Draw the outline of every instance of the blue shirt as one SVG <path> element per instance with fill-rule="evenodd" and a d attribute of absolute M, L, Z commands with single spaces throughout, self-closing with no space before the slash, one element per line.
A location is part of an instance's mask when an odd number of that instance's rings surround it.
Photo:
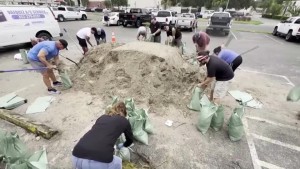
<path fill-rule="evenodd" d="M 222 49 L 220 53 L 218 55 L 219 59 L 220 58 L 229 64 L 230 64 L 240 55 L 235 52 L 227 49 Z"/>
<path fill-rule="evenodd" d="M 27 55 L 30 60 L 40 62 L 38 55 L 41 50 L 45 51 L 46 55 L 46 60 L 49 60 L 59 55 L 59 50 L 56 46 L 55 41 L 42 41 L 44 42 L 40 42 L 37 44 L 31 49 L 29 51 L 27 54 Z"/>

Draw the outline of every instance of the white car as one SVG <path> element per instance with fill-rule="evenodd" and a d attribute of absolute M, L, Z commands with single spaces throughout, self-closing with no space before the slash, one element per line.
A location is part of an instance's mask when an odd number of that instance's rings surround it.
<path fill-rule="evenodd" d="M 65 6 L 59 6 L 57 7 L 51 7 L 52 10 L 54 14 L 56 19 L 60 22 L 62 22 L 68 20 L 79 20 L 77 19 L 85 20 L 87 19 L 87 15 L 85 11 L 81 11 L 73 7 Z"/>
<path fill-rule="evenodd" d="M 44 6 L 10 5 L 0 5 L 0 47 L 10 46 L 16 44 L 29 43 L 31 38 L 36 37 L 42 38 L 43 37 L 50 39 L 62 36 L 59 25 L 52 12 L 48 7 Z"/>
<path fill-rule="evenodd" d="M 160 10 L 162 11 L 158 11 L 156 18 L 156 19 L 161 25 L 162 26 L 170 25 L 174 25 L 178 22 L 177 21 L 176 13 L 172 11 L 164 10 Z"/>
<path fill-rule="evenodd" d="M 278 35 L 283 36 L 285 36 L 286 41 L 291 41 L 295 36 L 298 39 L 300 39 L 300 16 L 296 17 L 292 17 L 287 19 L 288 20 L 282 21 L 276 25 L 272 33 L 274 36 Z"/>
<path fill-rule="evenodd" d="M 183 29 L 190 29 L 188 30 L 193 31 L 193 29 L 197 27 L 197 21 L 195 15 L 196 14 L 190 13 L 183 13 L 178 15 L 178 20 L 176 26 L 177 27 Z"/>
<path fill-rule="evenodd" d="M 119 18 L 119 12 L 111 12 L 113 13 L 109 13 L 109 21 L 107 22 L 104 21 L 104 15 L 102 19 L 103 24 L 108 26 L 112 25 L 116 25 L 119 26 L 120 25 Z"/>
<path fill-rule="evenodd" d="M 215 11 L 213 10 L 205 10 L 202 14 L 202 18 L 207 19 L 209 19 Z"/>

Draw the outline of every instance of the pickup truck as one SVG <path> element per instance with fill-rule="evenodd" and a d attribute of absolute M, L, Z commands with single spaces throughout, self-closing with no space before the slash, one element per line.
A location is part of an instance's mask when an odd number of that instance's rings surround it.
<path fill-rule="evenodd" d="M 206 29 L 206 33 L 208 34 L 213 31 L 225 32 L 225 36 L 229 35 L 231 27 L 231 21 L 232 21 L 230 13 L 226 12 L 214 12 L 208 21 L 208 25 Z"/>
<path fill-rule="evenodd" d="M 129 13 L 120 13 L 119 16 L 119 20 L 120 24 L 121 24 L 125 27 L 127 27 L 128 24 L 133 25 L 138 28 L 139 27 L 144 23 L 147 22 L 151 22 L 151 15 L 149 11 L 145 9 L 141 8 L 131 8 Z"/>
<path fill-rule="evenodd" d="M 195 14 L 191 13 L 183 13 L 179 15 L 178 16 L 178 20 L 176 26 L 178 28 L 183 29 L 187 29 L 191 31 L 192 33 L 193 29 L 197 28 L 197 22 Z"/>
<path fill-rule="evenodd" d="M 176 25 L 177 21 L 176 13 L 172 11 L 164 10 L 160 10 L 162 11 L 158 11 L 156 18 L 157 22 L 159 22 L 162 26 L 171 25 Z"/>
<path fill-rule="evenodd" d="M 86 12 L 79 10 L 73 7 L 65 6 L 60 6 L 56 7 L 51 7 L 51 11 L 52 10 L 54 14 L 56 19 L 60 22 L 62 22 L 68 20 L 79 20 L 77 19 L 85 20 L 87 19 L 87 15 Z"/>
<path fill-rule="evenodd" d="M 273 32 L 271 33 L 275 36 L 284 36 L 286 41 L 290 41 L 294 38 L 300 39 L 300 16 L 296 17 L 293 17 L 289 18 L 286 20 L 282 21 L 275 26 Z"/>

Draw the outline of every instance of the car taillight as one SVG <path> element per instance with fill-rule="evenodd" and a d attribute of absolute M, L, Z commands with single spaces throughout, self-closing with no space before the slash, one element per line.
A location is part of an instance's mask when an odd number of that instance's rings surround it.
<path fill-rule="evenodd" d="M 166 18 L 166 22 L 168 22 L 168 18 Z"/>

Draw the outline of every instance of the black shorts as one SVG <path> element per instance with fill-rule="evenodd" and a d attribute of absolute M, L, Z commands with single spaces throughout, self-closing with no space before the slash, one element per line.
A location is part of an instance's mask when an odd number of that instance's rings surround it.
<path fill-rule="evenodd" d="M 79 45 L 82 47 L 87 47 L 87 44 L 85 39 L 82 39 L 77 36 L 78 42 L 79 40 Z"/>

